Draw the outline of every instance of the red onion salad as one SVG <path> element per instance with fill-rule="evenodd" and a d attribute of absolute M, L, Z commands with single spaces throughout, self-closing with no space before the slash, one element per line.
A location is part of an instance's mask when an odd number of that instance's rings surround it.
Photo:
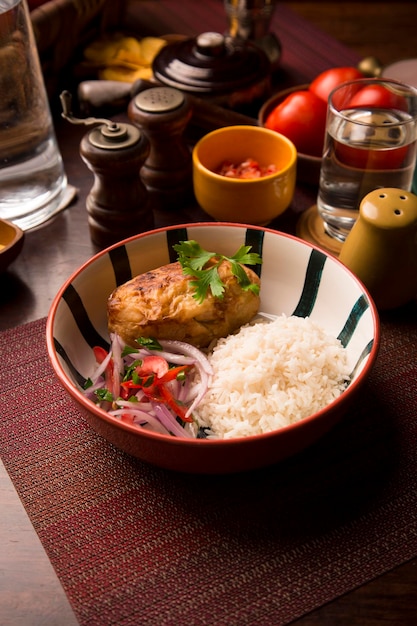
<path fill-rule="evenodd" d="M 97 347 L 93 349 L 98 366 L 85 384 L 85 395 L 115 418 L 123 422 L 158 433 L 193 439 L 198 436 L 199 429 L 193 417 L 193 412 L 198 406 L 205 394 L 210 383 L 213 372 L 206 355 L 197 348 L 187 343 L 173 340 L 157 340 L 138 339 L 138 348 L 129 347 L 118 334 L 110 334 L 110 351 Z"/>

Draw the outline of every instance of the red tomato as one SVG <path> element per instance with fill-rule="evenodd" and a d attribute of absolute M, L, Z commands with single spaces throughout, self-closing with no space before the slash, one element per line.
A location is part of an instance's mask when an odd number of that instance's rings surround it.
<path fill-rule="evenodd" d="M 93 352 L 96 360 L 98 364 L 101 364 L 108 356 L 108 352 L 103 348 L 99 346 L 95 346 L 94 348 L 93 346 Z"/>
<path fill-rule="evenodd" d="M 364 107 L 405 110 L 407 109 L 405 99 L 401 96 L 380 85 L 373 84 L 365 86 L 355 93 L 349 102 L 349 107 L 355 108 Z"/>
<path fill-rule="evenodd" d="M 136 367 L 136 371 L 139 376 L 144 376 L 152 374 L 156 374 L 157 378 L 161 378 L 167 373 L 169 369 L 169 365 L 167 361 L 163 358 L 159 356 L 155 356 L 151 355 L 144 358 L 140 366 Z"/>
<path fill-rule="evenodd" d="M 338 144 L 336 148 L 336 154 L 339 160 L 348 166 L 361 169 L 378 170 L 383 170 L 396 169 L 400 167 L 407 155 L 408 146 L 405 146 L 390 150 L 369 150 L 352 147 L 345 144 Z"/>
<path fill-rule="evenodd" d="M 380 170 L 385 170 L 400 168 L 407 156 L 408 146 L 399 147 L 395 149 L 379 150 L 373 150 L 359 149 L 341 144 L 337 148 L 337 154 L 341 161 L 353 167 Z M 346 108 L 385 109 L 389 109 L 406 110 L 406 103 L 403 97 L 394 93 L 381 85 L 371 84 L 361 88 L 350 98 Z"/>
<path fill-rule="evenodd" d="M 269 114 L 265 123 L 265 127 L 276 131 L 282 134 L 291 140 L 300 153 L 316 156 L 322 156 L 326 120 L 327 106 L 323 100 L 308 90 L 301 90 L 293 92 L 289 95 Z"/>
<path fill-rule="evenodd" d="M 325 71 L 318 75 L 311 83 L 308 89 L 327 103 L 329 94 L 334 88 L 343 83 L 349 81 L 364 78 L 364 74 L 354 67 L 336 67 Z"/>
<path fill-rule="evenodd" d="M 105 369 L 104 373 L 106 386 L 112 393 L 114 392 L 113 379 L 113 361 L 111 358 Z M 99 346 L 93 347 L 93 352 L 96 360 L 99 365 L 108 357 L 108 352 L 103 348 Z"/>

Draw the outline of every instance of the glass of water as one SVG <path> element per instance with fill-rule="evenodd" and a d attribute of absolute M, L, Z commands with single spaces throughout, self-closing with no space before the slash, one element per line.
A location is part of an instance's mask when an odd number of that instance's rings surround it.
<path fill-rule="evenodd" d="M 37 226 L 49 218 L 59 207 L 67 189 L 67 181 L 60 153 L 56 139 L 29 13 L 25 0 L 0 0 L 0 218 L 13 222 L 23 230 Z"/>
<path fill-rule="evenodd" d="M 317 202 L 318 211 L 327 234 L 343 242 L 349 233 L 358 216 L 360 203 L 363 197 L 376 188 L 389 187 L 411 190 L 416 159 L 417 123 L 417 88 L 390 79 L 358 79 L 341 85 L 333 90 L 329 97 L 326 131 Z"/>

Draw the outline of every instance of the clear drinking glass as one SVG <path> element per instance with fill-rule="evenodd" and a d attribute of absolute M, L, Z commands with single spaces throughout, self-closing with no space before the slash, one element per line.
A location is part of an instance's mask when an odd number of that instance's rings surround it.
<path fill-rule="evenodd" d="M 417 118 L 417 88 L 390 79 L 360 79 L 345 83 L 333 90 L 329 97 L 326 131 L 317 202 L 318 212 L 323 220 L 326 233 L 343 242 L 358 217 L 360 202 L 365 195 L 376 188 L 391 187 L 407 190 L 411 189 L 416 158 Z"/>
<path fill-rule="evenodd" d="M 29 13 L 25 0 L 0 0 L 0 218 L 12 221 L 24 230 L 39 225 L 50 217 L 60 205 L 67 186 L 67 181 L 60 152 L 57 143 Z"/>

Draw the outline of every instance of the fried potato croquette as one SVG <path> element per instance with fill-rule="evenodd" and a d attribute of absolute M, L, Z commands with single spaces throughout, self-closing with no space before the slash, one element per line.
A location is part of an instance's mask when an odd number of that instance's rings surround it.
<path fill-rule="evenodd" d="M 135 277 L 126 283 L 116 288 L 108 299 L 108 331 L 119 334 L 127 344 L 137 347 L 136 339 L 140 337 L 150 337 L 183 341 L 201 348 L 208 346 L 212 340 L 229 335 L 253 318 L 259 310 L 260 297 L 251 290 L 243 290 L 231 270 L 230 261 L 223 260 L 219 266 L 218 271 L 225 288 L 223 298 L 215 297 L 209 292 L 203 302 L 199 303 L 194 296 L 195 290 L 191 284 L 192 278 L 184 274 L 179 262 L 169 264 Z M 254 271 L 247 267 L 243 266 L 251 282 L 259 286 L 260 280 Z"/>

